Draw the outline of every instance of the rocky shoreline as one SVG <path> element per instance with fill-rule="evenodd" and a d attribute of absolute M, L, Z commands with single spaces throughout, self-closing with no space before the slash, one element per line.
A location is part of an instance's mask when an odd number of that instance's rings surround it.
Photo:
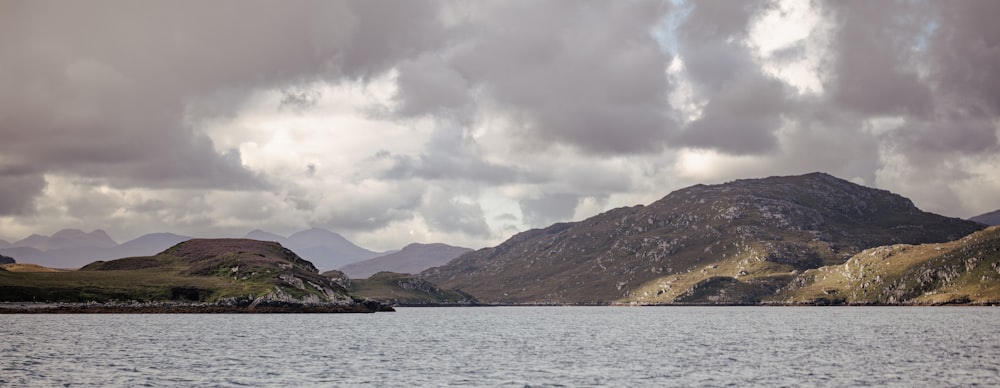
<path fill-rule="evenodd" d="M 245 304 L 187 303 L 166 302 L 162 303 L 22 303 L 14 302 L 0 303 L 0 314 L 228 314 L 241 313 L 264 314 L 303 313 L 362 313 L 391 312 L 395 310 L 390 306 L 373 301 L 364 301 L 350 304 L 312 304 L 278 303 L 249 305 Z"/>

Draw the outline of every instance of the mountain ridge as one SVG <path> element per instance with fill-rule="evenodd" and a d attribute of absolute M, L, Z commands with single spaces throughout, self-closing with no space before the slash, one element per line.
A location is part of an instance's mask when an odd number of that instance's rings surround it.
<path fill-rule="evenodd" d="M 195 237 L 163 232 L 149 233 L 117 245 L 103 230 L 97 229 L 89 233 L 85 233 L 78 229 L 63 229 L 50 236 L 34 234 L 6 246 L 0 244 L 0 254 L 11 256 L 23 263 L 31 263 L 54 268 L 79 268 L 93 261 L 152 255 L 178 243 Z M 356 245 L 339 234 L 320 228 L 310 228 L 286 237 L 256 229 L 247 233 L 246 237 L 262 241 L 274 241 L 291 248 L 298 254 L 316 264 L 320 269 L 327 270 L 390 253 L 391 252 L 374 252 Z"/>
<path fill-rule="evenodd" d="M 408 274 L 415 274 L 432 267 L 443 265 L 462 254 L 473 250 L 469 248 L 454 246 L 442 243 L 411 243 L 396 252 L 343 266 L 338 270 L 353 278 L 366 278 L 380 272 L 390 272 Z"/>
<path fill-rule="evenodd" d="M 982 223 L 988 225 L 993 226 L 1000 225 L 1000 209 L 994 211 L 985 213 L 971 218 L 968 220 Z"/>
<path fill-rule="evenodd" d="M 648 205 L 616 208 L 581 221 L 554 224 L 548 227 L 521 232 L 497 246 L 465 254 L 446 265 L 425 270 L 420 276 L 442 287 L 460 289 L 487 303 L 669 303 L 703 282 L 699 272 L 713 266 L 730 272 L 719 275 L 738 282 L 708 284 L 716 292 L 738 292 L 749 296 L 745 303 L 754 303 L 791 281 L 794 273 L 827 265 L 840 264 L 865 248 L 900 243 L 941 242 L 956 239 L 982 228 L 980 224 L 919 211 L 910 200 L 888 191 L 865 187 L 820 172 L 802 175 L 738 180 L 716 185 L 696 185 L 678 190 Z"/>

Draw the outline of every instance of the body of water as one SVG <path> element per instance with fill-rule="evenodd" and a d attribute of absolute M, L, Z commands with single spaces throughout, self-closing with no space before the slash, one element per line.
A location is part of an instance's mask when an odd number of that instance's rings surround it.
<path fill-rule="evenodd" d="M 517 386 L 963 386 L 1000 384 L 1000 308 L 982 307 L 487 307 L 479 308 L 401 308 L 395 313 L 360 314 L 106 315 L 0 315 L 0 386 Z"/>

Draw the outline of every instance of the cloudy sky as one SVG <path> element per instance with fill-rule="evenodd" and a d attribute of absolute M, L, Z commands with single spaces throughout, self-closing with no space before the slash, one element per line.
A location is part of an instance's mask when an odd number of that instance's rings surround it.
<path fill-rule="evenodd" d="M 1000 2 L 994 1 L 541 1 L 256 2 L 240 1 L 4 1 L 0 2 L 0 238 L 11 242 L 33 233 L 49 235 L 62 228 L 106 229 L 119 243 L 151 231 L 203 236 L 238 236 L 257 228 L 285 235 L 310 227 L 329 228 L 370 249 L 394 249 L 410 242 L 442 242 L 476 248 L 494 245 L 520 230 L 587 217 L 611 208 L 655 201 L 671 191 L 694 184 L 819 171 L 910 197 L 923 210 L 964 218 L 1000 208 Z"/>

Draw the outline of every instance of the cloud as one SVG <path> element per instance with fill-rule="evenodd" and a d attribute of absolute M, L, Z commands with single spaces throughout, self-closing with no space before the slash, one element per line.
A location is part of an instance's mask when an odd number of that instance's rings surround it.
<path fill-rule="evenodd" d="M 22 215 L 30 213 L 34 207 L 35 198 L 42 193 L 46 185 L 46 181 L 42 175 L 28 171 L 19 171 L 15 168 L 4 168 L 0 165 L 0 201 L 0 216 L 9 215 Z"/>
<path fill-rule="evenodd" d="M 556 2 L 539 3 L 482 3 L 477 15 L 463 32 L 475 35 L 448 53 L 449 64 L 470 83 L 481 99 L 512 121 L 511 135 L 521 140 L 520 147 L 543 149 L 554 143 L 566 144 L 590 152 L 606 154 L 655 152 L 664 146 L 675 126 L 666 108 L 666 100 L 670 87 L 663 70 L 670 59 L 649 31 L 661 22 L 669 10 L 667 3 L 651 2 Z"/>
<path fill-rule="evenodd" d="M 8 2 L 0 4 L 0 216 L 0 238 L 16 241 L 28 233 L 48 234 L 65 227 L 107 229 L 118 241 L 156 230 L 193 235 L 239 235 L 258 228 L 286 234 L 312 226 L 327 227 L 379 249 L 395 249 L 417 238 L 482 246 L 496 243 L 518 230 L 584 217 L 610 208 L 649 202 L 685 185 L 820 171 L 909 195 L 920 207 L 953 216 L 968 216 L 999 208 L 995 169 L 1000 148 L 1000 27 L 992 19 L 1000 10 L 994 2 L 883 1 L 867 2 L 768 0 L 741 2 L 706 0 L 650 2 L 641 1 L 439 2 L 297 1 L 278 3 L 233 1 L 136 4 L 101 0 L 94 2 Z"/>
<path fill-rule="evenodd" d="M 527 224 L 532 225 L 544 226 L 555 222 L 569 219 L 573 214 L 580 200 L 577 195 L 570 193 L 547 193 L 538 198 L 524 198 L 519 201 L 521 211 Z"/>

